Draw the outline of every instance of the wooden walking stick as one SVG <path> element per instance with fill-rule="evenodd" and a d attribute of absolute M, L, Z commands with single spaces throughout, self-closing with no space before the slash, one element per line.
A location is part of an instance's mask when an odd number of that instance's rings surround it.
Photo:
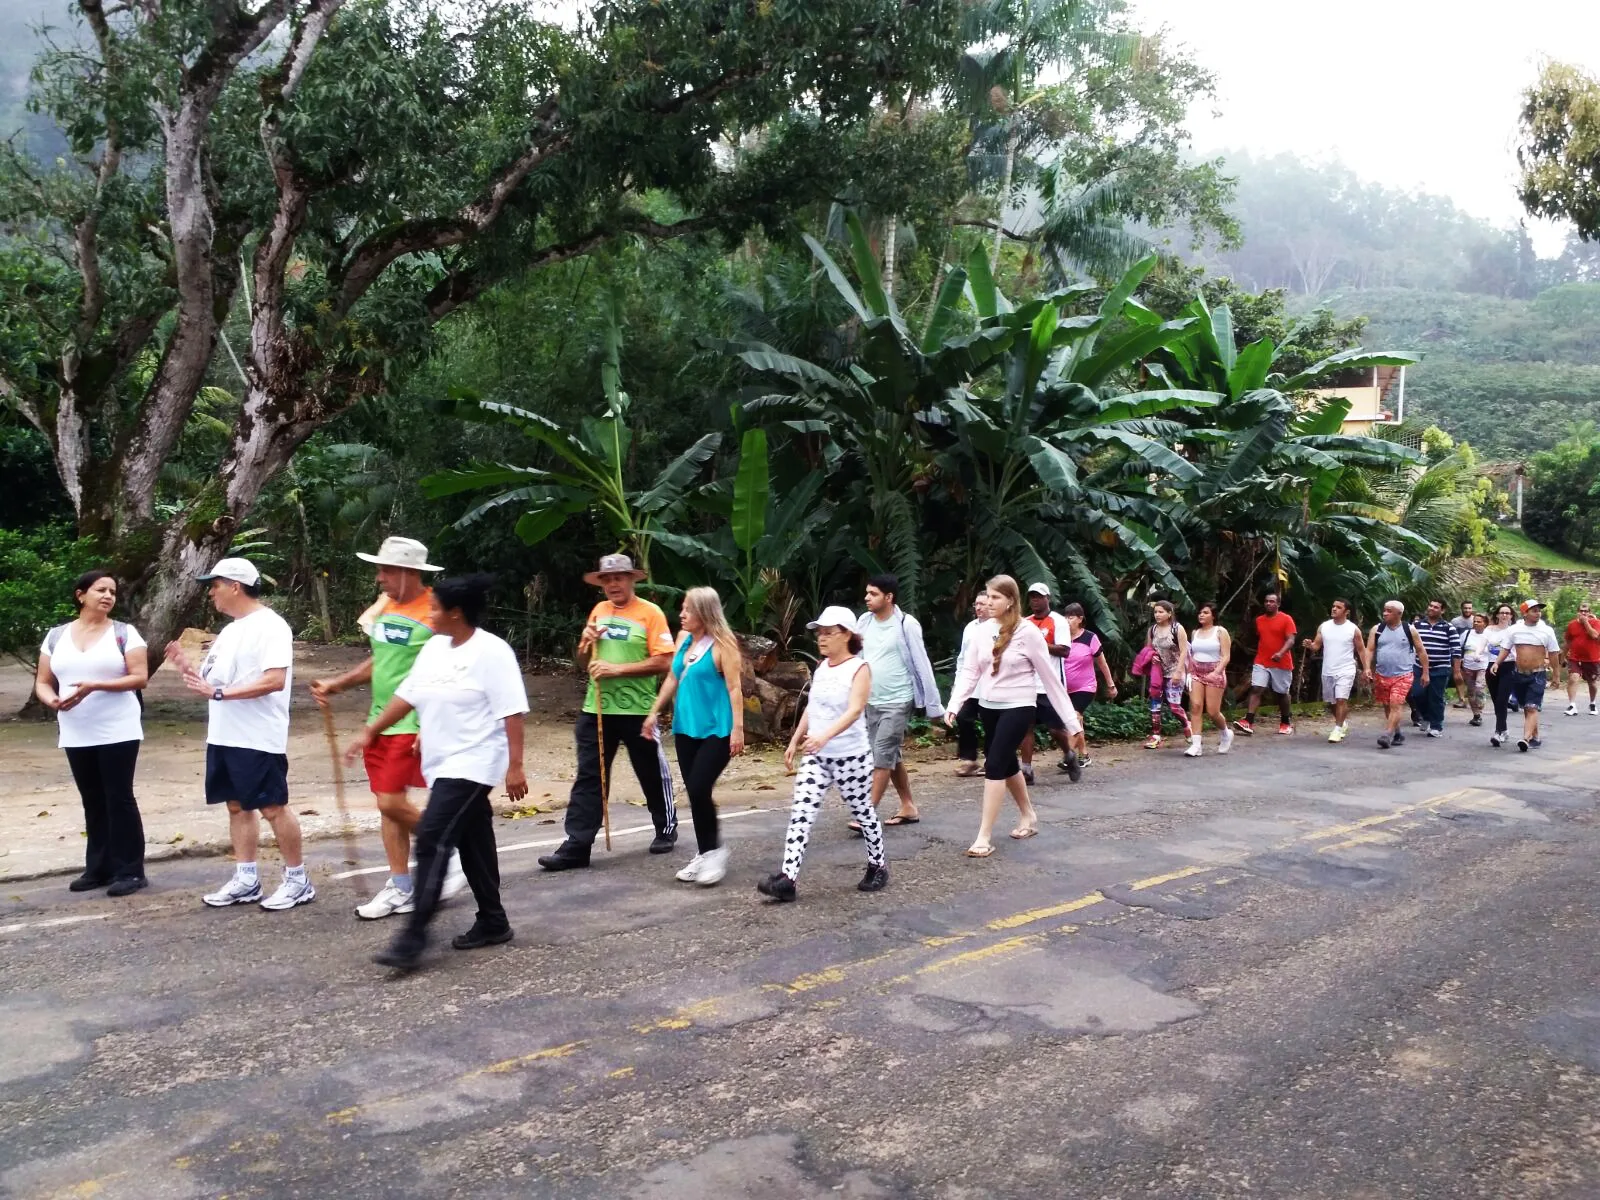
<path fill-rule="evenodd" d="M 336 803 L 340 814 L 341 828 L 346 854 L 346 865 L 359 866 L 354 827 L 350 819 L 346 801 L 343 762 L 338 745 L 334 718 L 330 706 L 321 706 L 325 734 L 333 766 Z"/>
<path fill-rule="evenodd" d="M 606 851 L 611 851 L 611 835 L 609 817 L 609 803 L 608 786 L 603 728 L 603 694 L 601 681 L 594 677 L 593 682 L 595 690 L 597 735 L 599 758 L 600 788 L 602 795 L 602 817 Z"/>

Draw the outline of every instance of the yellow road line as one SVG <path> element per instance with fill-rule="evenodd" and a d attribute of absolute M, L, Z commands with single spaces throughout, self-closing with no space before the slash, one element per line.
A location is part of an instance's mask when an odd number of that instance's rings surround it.
<path fill-rule="evenodd" d="M 987 922 L 986 928 L 995 931 L 1003 931 L 1080 910 L 1102 902 L 1106 899 L 1098 890 L 1072 900 L 1051 906 L 1028 910 Z"/>

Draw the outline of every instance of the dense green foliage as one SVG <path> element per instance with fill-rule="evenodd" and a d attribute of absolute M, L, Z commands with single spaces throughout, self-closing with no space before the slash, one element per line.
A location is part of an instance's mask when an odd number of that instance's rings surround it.
<path fill-rule="evenodd" d="M 1531 472 L 1532 484 L 1526 497 L 1523 526 L 1528 535 L 1542 544 L 1580 557 L 1600 546 L 1600 433 L 1593 422 L 1579 426 L 1551 449 L 1534 455 Z"/>
<path fill-rule="evenodd" d="M 1523 171 L 1520 195 L 1529 212 L 1539 216 L 1570 220 L 1585 239 L 1600 239 L 1600 79 L 1571 65 L 1553 62 L 1545 64 L 1537 83 L 1526 92 L 1520 117 L 1521 139 L 1517 155 Z"/>

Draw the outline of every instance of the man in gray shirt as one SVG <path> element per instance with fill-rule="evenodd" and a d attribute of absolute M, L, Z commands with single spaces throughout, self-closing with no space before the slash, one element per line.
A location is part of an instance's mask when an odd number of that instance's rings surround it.
<path fill-rule="evenodd" d="M 920 818 L 901 756 L 910 714 L 920 708 L 931 720 L 943 717 L 944 709 L 923 640 L 921 627 L 914 617 L 901 611 L 894 602 L 899 580 L 892 574 L 876 574 L 869 579 L 865 595 L 866 610 L 855 628 L 863 643 L 863 657 L 873 672 L 865 717 L 873 755 L 872 804 L 879 805 L 892 780 L 899 800 L 898 812 L 882 822 L 888 826 L 917 823 Z"/>

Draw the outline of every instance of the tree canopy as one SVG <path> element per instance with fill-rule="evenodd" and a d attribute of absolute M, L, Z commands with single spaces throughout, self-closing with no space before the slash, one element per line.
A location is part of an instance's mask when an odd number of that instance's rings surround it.
<path fill-rule="evenodd" d="M 1600 240 L 1600 79 L 1573 66 L 1554 61 L 1544 67 L 1537 82 L 1526 91 L 1520 117 L 1521 140 L 1517 154 L 1522 173 L 1520 196 L 1525 207 L 1534 215 L 1571 221 L 1584 241 Z"/>

